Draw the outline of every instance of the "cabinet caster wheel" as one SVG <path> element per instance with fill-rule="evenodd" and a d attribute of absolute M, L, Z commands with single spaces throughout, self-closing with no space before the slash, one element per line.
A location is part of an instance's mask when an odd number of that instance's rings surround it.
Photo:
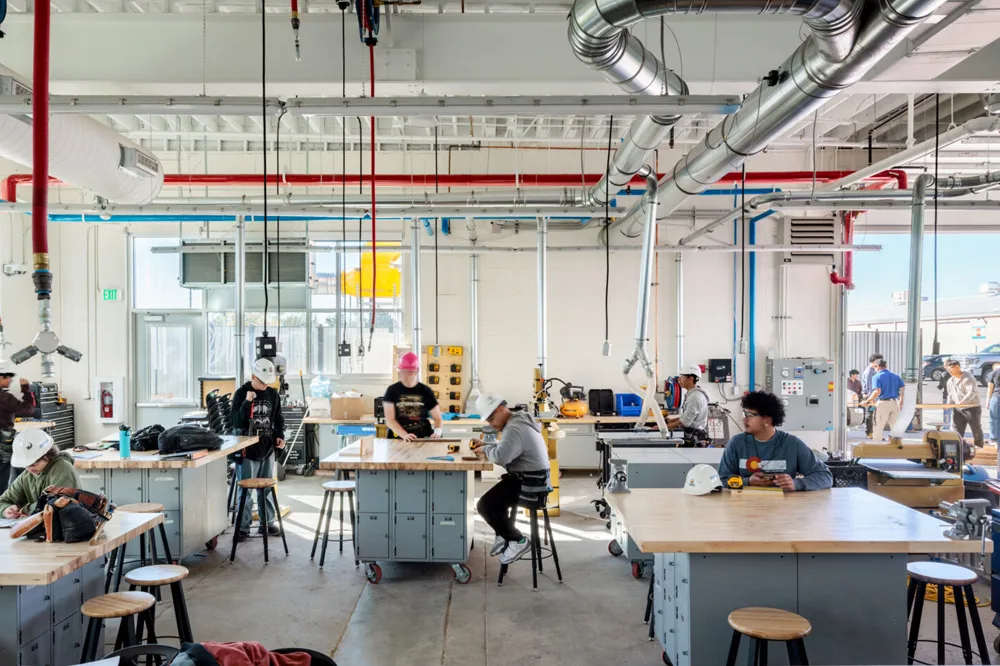
<path fill-rule="evenodd" d="M 452 565 L 455 577 L 455 581 L 460 584 L 467 584 L 471 579 L 471 571 L 466 565 L 462 564 Z"/>
<path fill-rule="evenodd" d="M 366 565 L 366 577 L 369 582 L 373 584 L 378 584 L 382 578 L 382 571 L 380 566 L 376 563 L 371 563 Z"/>
<path fill-rule="evenodd" d="M 664 664 L 667 664 L 668 666 L 672 666 L 672 662 L 666 654 L 664 650 L 662 653 L 661 651 L 661 658 Z"/>
<path fill-rule="evenodd" d="M 218 544 L 218 535 L 217 535 L 205 543 L 205 548 L 210 551 L 215 550 Z"/>
<path fill-rule="evenodd" d="M 644 566 L 643 562 L 639 561 L 633 561 L 631 567 L 632 565 L 632 574 L 635 579 L 641 579 L 643 575 L 644 571 Z"/>
<path fill-rule="evenodd" d="M 611 540 L 608 545 L 608 550 L 611 555 L 615 557 L 619 557 L 623 554 L 623 550 L 616 540 Z"/>
<path fill-rule="evenodd" d="M 993 643 L 994 651 L 1000 654 L 1000 636 L 999 636 L 995 638 Z"/>

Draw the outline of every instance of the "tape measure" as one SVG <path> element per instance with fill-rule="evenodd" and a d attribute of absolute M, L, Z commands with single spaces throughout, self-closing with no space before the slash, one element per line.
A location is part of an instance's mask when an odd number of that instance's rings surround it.
<path fill-rule="evenodd" d="M 732 490 L 738 490 L 743 488 L 743 484 L 742 477 L 738 475 L 735 475 L 728 478 L 727 483 L 727 487 Z"/>
<path fill-rule="evenodd" d="M 449 443 L 447 446 L 447 451 L 450 453 L 455 453 L 459 452 L 460 448 L 460 444 L 456 443 Z"/>

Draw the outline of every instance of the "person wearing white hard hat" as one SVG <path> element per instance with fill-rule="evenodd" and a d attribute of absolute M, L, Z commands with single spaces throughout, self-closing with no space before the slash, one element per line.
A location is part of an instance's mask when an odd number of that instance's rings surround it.
<path fill-rule="evenodd" d="M 490 554 L 495 557 L 499 554 L 501 563 L 508 564 L 518 559 L 530 547 L 530 543 L 516 527 L 512 512 L 521 497 L 530 502 L 536 502 L 538 495 L 550 492 L 549 478 L 550 466 L 545 441 L 541 434 L 541 425 L 529 414 L 523 410 L 511 411 L 502 397 L 494 393 L 485 393 L 477 400 L 477 410 L 482 421 L 493 427 L 501 436 L 496 444 L 485 444 L 476 449 L 477 454 L 506 469 L 499 482 L 483 494 L 477 504 L 477 511 L 494 530 L 496 535 Z"/>
<path fill-rule="evenodd" d="M 16 433 L 14 429 L 14 418 L 21 416 L 33 416 L 36 406 L 30 390 L 30 384 L 24 377 L 20 381 L 21 399 L 16 398 L 9 390 L 15 375 L 11 361 L 0 361 L 0 494 L 4 491 L 17 475 L 10 462 L 13 449 L 13 443 Z"/>
<path fill-rule="evenodd" d="M 443 421 L 438 400 L 432 388 L 419 381 L 420 358 L 413 351 L 402 354 L 397 366 L 399 380 L 388 387 L 383 395 L 383 406 L 386 423 L 389 429 L 389 438 L 398 438 L 407 441 L 430 438 L 440 438 L 442 434 Z"/>
<path fill-rule="evenodd" d="M 0 516 L 11 519 L 20 518 L 33 512 L 38 499 L 46 488 L 53 485 L 76 488 L 80 485 L 70 453 L 60 451 L 49 434 L 40 429 L 29 429 L 17 435 L 14 441 L 12 465 L 25 469 L 13 482 L 0 497 Z"/>
<path fill-rule="evenodd" d="M 685 392 L 680 414 L 667 420 L 667 426 L 672 430 L 683 429 L 685 446 L 702 446 L 711 441 L 707 429 L 709 410 L 709 396 L 697 385 L 702 377 L 702 372 L 699 366 L 689 366 L 682 368 L 678 376 L 678 382 Z"/>
<path fill-rule="evenodd" d="M 239 471 L 240 480 L 255 478 L 274 478 L 275 449 L 283 449 L 285 445 L 284 420 L 281 407 L 281 399 L 277 390 L 270 385 L 278 380 L 273 362 L 266 358 L 260 358 L 253 363 L 251 380 L 237 389 L 232 398 L 231 428 L 244 436 L 258 436 L 258 442 L 242 451 L 242 461 Z M 261 517 L 259 532 L 266 530 L 269 535 L 279 535 L 280 531 L 276 524 L 276 513 L 271 494 L 266 494 L 265 512 L 258 505 L 258 513 Z M 249 538 L 252 513 L 249 506 L 243 514 L 237 540 L 241 542 Z"/>
<path fill-rule="evenodd" d="M 698 464 L 688 471 L 682 493 L 692 495 L 705 495 L 721 490 L 723 486 L 718 471 L 710 465 L 706 464 Z"/>

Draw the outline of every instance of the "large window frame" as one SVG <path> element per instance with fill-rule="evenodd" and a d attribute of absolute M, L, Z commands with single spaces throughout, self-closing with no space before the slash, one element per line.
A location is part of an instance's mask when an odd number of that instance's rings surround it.
<path fill-rule="evenodd" d="M 155 390 L 156 374 L 152 357 L 148 364 L 144 389 L 144 403 L 154 405 L 168 406 L 176 404 L 185 405 L 199 401 L 195 395 L 195 380 L 190 355 L 193 350 L 193 335 L 192 324 L 186 323 L 151 322 L 145 326 L 146 335 L 145 348 L 151 352 L 154 346 L 153 339 L 154 333 L 160 329 L 178 329 L 184 331 L 185 345 L 189 353 L 185 359 L 184 371 L 185 377 L 180 384 L 187 392 L 183 395 L 168 399 L 157 397 Z"/>

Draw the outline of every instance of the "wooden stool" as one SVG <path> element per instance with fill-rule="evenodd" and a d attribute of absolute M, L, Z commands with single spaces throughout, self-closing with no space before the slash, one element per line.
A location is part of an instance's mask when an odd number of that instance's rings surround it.
<path fill-rule="evenodd" d="M 178 633 L 178 637 L 181 642 L 194 643 L 194 639 L 181 581 L 190 575 L 188 569 L 178 565 L 153 565 L 136 569 L 130 572 L 125 576 L 125 580 L 133 591 L 138 588 L 143 592 L 150 593 L 161 586 L 169 585 L 171 594 Z M 138 629 L 138 642 L 142 642 L 142 622 L 140 618 Z"/>
<path fill-rule="evenodd" d="M 111 592 L 112 577 L 114 577 L 113 592 L 119 592 L 125 561 L 126 543 L 111 552 L 108 561 L 105 588 L 105 593 Z M 158 503 L 133 503 L 122 505 L 116 508 L 118 512 L 143 514 L 154 513 L 163 513 L 164 509 L 163 505 Z M 173 559 L 169 547 L 164 523 L 160 523 L 158 528 L 163 551 L 165 558 L 163 564 L 173 564 Z M 146 566 L 146 535 L 144 531 L 139 537 L 140 547 L 140 566 Z M 157 551 L 155 534 L 150 534 L 150 542 L 153 564 L 160 563 Z"/>
<path fill-rule="evenodd" d="M 354 494 L 356 490 L 356 482 L 351 480 L 328 481 L 322 485 L 324 492 L 324 497 L 314 538 L 310 559 L 314 558 L 319 540 L 325 512 L 326 529 L 322 531 L 322 546 L 319 567 L 323 569 L 328 541 L 332 511 L 335 496 L 339 496 L 340 501 L 339 528 L 339 551 L 343 554 L 344 532 L 343 527 L 345 494 L 349 505 L 352 530 L 350 540 L 354 548 L 355 556 L 355 565 L 358 566 L 357 549 L 355 539 L 356 522 L 354 504 Z"/>
<path fill-rule="evenodd" d="M 908 564 L 907 569 L 910 579 L 907 592 L 908 619 L 912 615 L 908 642 L 907 663 L 912 665 L 919 637 L 919 631 L 927 585 L 937 585 L 937 656 L 939 664 L 945 664 L 945 592 L 949 588 L 954 592 L 954 603 L 965 664 L 972 664 L 972 652 L 965 613 L 968 609 L 979 652 L 978 656 L 982 664 L 990 664 L 987 645 L 983 632 L 972 586 L 978 579 L 977 573 L 963 567 L 939 562 L 913 562 Z"/>
<path fill-rule="evenodd" d="M 111 618 L 122 618 L 115 644 L 114 650 L 134 646 L 139 644 L 136 634 L 135 616 L 139 615 L 140 621 L 149 627 L 149 643 L 157 643 L 154 628 L 155 614 L 152 610 L 156 602 L 155 597 L 145 592 L 130 591 L 105 594 L 86 601 L 81 608 L 81 614 L 89 619 L 81 655 L 81 664 L 96 660 L 104 620 Z"/>
<path fill-rule="evenodd" d="M 808 665 L 803 638 L 811 632 L 811 623 L 801 616 L 791 612 L 778 609 L 759 607 L 749 607 L 733 611 L 728 617 L 728 622 L 734 631 L 726 666 L 735 666 L 742 634 L 751 638 L 751 658 L 748 662 L 749 666 L 767 666 L 767 653 L 768 641 L 780 641 L 786 643 L 790 666 Z"/>
<path fill-rule="evenodd" d="M 548 492 L 538 495 L 530 500 L 519 498 L 518 504 L 512 508 L 512 513 L 516 513 L 518 507 L 529 510 L 530 535 L 533 589 L 537 589 L 537 574 L 543 571 L 543 559 L 551 557 L 555 565 L 559 583 L 562 583 L 561 570 L 547 508 L 547 500 Z M 544 542 L 547 547 L 543 549 L 538 522 L 538 515 L 540 511 L 543 515 L 544 527 Z M 504 578 L 508 570 L 508 564 L 501 564 L 498 579 L 498 585 L 502 586 Z M 543 555 L 543 550 L 548 550 L 550 555 Z"/>
<path fill-rule="evenodd" d="M 261 530 L 263 536 L 265 564 L 269 563 L 266 505 L 267 490 L 270 489 L 279 525 L 280 535 L 283 543 L 285 554 L 289 554 L 282 521 L 281 510 L 276 492 L 277 481 L 272 478 L 252 478 L 240 480 L 237 485 L 241 488 L 239 506 L 236 517 L 230 562 L 234 562 L 239 536 L 242 517 L 244 510 L 250 510 L 246 507 L 251 491 L 257 490 Z"/>

